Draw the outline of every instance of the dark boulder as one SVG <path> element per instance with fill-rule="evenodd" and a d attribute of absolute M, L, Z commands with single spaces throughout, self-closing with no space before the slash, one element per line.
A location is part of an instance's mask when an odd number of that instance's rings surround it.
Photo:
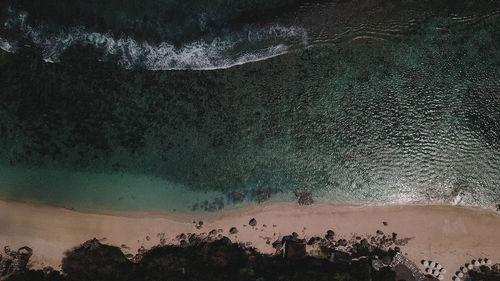
<path fill-rule="evenodd" d="M 253 227 L 255 227 L 257 224 L 257 222 L 255 218 L 252 218 L 249 222 L 248 224 Z"/>
<path fill-rule="evenodd" d="M 348 243 L 347 240 L 343 239 L 339 239 L 337 242 L 337 246 L 347 246 Z"/>
<path fill-rule="evenodd" d="M 393 232 L 392 235 L 392 239 L 393 241 L 397 240 L 397 233 Z"/>
<path fill-rule="evenodd" d="M 332 241 L 334 238 L 335 233 L 331 230 L 328 230 L 326 235 L 325 236 L 325 237 L 327 240 Z"/>
<path fill-rule="evenodd" d="M 369 242 L 365 239 L 362 239 L 360 243 L 361 246 L 364 247 L 368 247 L 369 246 Z"/>
<path fill-rule="evenodd" d="M 283 245 L 281 240 L 276 240 L 276 241 L 272 243 L 273 248 L 277 250 L 277 251 L 281 250 L 282 246 Z"/>

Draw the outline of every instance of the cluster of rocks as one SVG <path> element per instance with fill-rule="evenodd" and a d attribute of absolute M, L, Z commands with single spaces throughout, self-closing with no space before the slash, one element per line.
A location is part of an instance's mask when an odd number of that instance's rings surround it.
<path fill-rule="evenodd" d="M 392 261 L 392 255 L 400 251 L 399 247 L 389 248 L 393 244 L 398 241 L 396 232 L 389 237 L 384 235 L 380 230 L 376 236 L 365 238 L 357 236 L 349 240 L 341 238 L 336 239 L 336 233 L 332 230 L 328 230 L 323 237 L 316 236 L 311 237 L 307 240 L 299 238 L 299 236 L 295 231 L 290 235 L 283 236 L 282 238 L 275 240 L 272 244 L 276 255 L 282 255 L 285 250 L 285 246 L 287 242 L 300 243 L 311 248 L 309 250 L 317 251 L 317 255 L 327 258 L 332 262 L 342 264 L 351 264 L 352 260 L 365 259 L 371 259 L 372 267 L 376 270 L 389 266 Z M 388 249 L 389 251 L 383 250 Z"/>
<path fill-rule="evenodd" d="M 381 230 L 377 230 L 376 235 L 374 236 L 369 236 L 363 240 L 358 236 L 350 240 L 348 244 L 353 245 L 353 253 L 361 249 L 367 249 L 372 252 L 375 248 L 386 249 L 394 246 L 394 250 L 397 252 L 401 251 L 399 246 L 406 245 L 411 238 L 406 238 L 398 239 L 397 233 L 393 233 L 390 235 L 385 235 Z"/>
<path fill-rule="evenodd" d="M 197 221 L 199 222 L 193 221 L 193 224 L 195 224 L 195 228 L 199 230 L 200 229 L 203 227 L 204 222 L 202 221 Z"/>
<path fill-rule="evenodd" d="M 130 254 L 124 256 L 134 263 L 140 263 L 143 257 L 147 252 L 146 248 L 144 246 L 140 246 L 142 247 L 138 248 L 137 253 L 135 256 Z"/>
<path fill-rule="evenodd" d="M 268 183 L 264 183 L 255 189 L 251 190 L 234 191 L 234 192 L 228 194 L 227 198 L 228 202 L 235 203 L 240 203 L 245 200 L 256 201 L 260 203 L 267 201 L 272 195 L 283 191 L 279 188 L 271 187 Z"/>
<path fill-rule="evenodd" d="M 295 195 L 297 198 L 299 205 L 310 205 L 314 203 L 313 197 L 311 192 L 304 191 L 306 192 L 297 192 L 296 190 Z"/>
<path fill-rule="evenodd" d="M 234 203 L 240 203 L 246 199 L 255 200 L 259 203 L 267 201 L 271 196 L 271 195 L 282 191 L 278 189 L 272 188 L 266 185 L 264 185 L 252 191 L 235 191 L 226 196 L 227 202 Z M 220 198 L 216 198 L 212 201 L 205 200 L 205 201 L 196 203 L 191 206 L 191 211 L 196 211 L 200 210 L 207 211 L 216 211 L 220 210 L 224 208 L 224 200 L 221 196 Z M 314 203 L 314 200 L 311 192 L 307 191 L 294 191 L 295 195 L 300 206 L 301 205 L 310 205 Z"/>
<path fill-rule="evenodd" d="M 162 246 L 166 244 L 166 234 L 164 233 L 157 233 L 156 237 L 159 238 L 160 244 L 161 246 L 162 244 Z M 147 240 L 147 237 L 146 238 L 146 239 L 148 242 L 149 240 Z"/>
<path fill-rule="evenodd" d="M 222 229 L 213 229 L 207 233 L 204 232 L 199 234 L 191 233 L 180 233 L 174 238 L 179 242 L 179 246 L 184 248 L 189 246 L 198 245 L 202 243 L 209 243 L 220 240 L 225 241 L 231 241 L 227 237 L 222 235 L 223 231 Z M 141 246 L 137 251 L 137 255 L 125 255 L 128 259 L 135 263 L 139 263 L 142 259 L 143 255 L 148 252 L 144 246 Z M 158 233 L 157 236 L 160 236 L 160 242 L 159 246 L 166 246 L 166 240 L 164 237 L 164 233 Z M 85 248 L 85 243 L 83 245 Z M 90 241 L 85 242 L 87 243 Z"/>
<path fill-rule="evenodd" d="M 333 230 L 329 230 L 321 237 L 319 236 L 311 237 L 307 240 L 299 237 L 298 233 L 294 232 L 290 235 L 278 236 L 274 232 L 274 237 L 262 237 L 268 244 L 272 244 L 276 255 L 286 254 L 285 246 L 287 242 L 291 242 L 295 244 L 303 244 L 304 250 L 308 245 L 312 251 L 317 251 L 319 255 L 329 259 L 333 262 L 340 263 L 350 263 L 352 259 L 368 256 L 374 257 L 375 250 L 381 249 L 383 252 L 388 249 L 394 253 L 400 252 L 399 246 L 407 243 L 409 238 L 399 239 L 397 233 L 393 233 L 386 235 L 382 230 L 377 230 L 375 235 L 364 237 L 358 236 L 354 236 L 350 239 L 338 238 Z M 225 240 L 232 241 L 227 237 L 223 235 L 224 229 L 213 229 L 209 231 L 197 234 L 193 233 L 181 233 L 175 237 L 181 247 L 186 247 L 203 243 L 208 243 L 220 240 Z M 378 257 L 373 258 L 373 266 L 376 270 L 381 267 L 386 266 L 390 263 L 390 257 L 382 255 L 382 259 L 378 261 Z M 258 225 L 257 219 L 251 218 L 248 222 L 248 226 L 256 230 Z M 230 237 L 239 233 L 238 227 L 234 226 L 227 230 Z M 203 228 L 203 221 L 193 221 L 195 228 L 199 230 Z M 139 249 L 138 253 L 132 260 L 138 262 L 141 260 L 141 253 L 146 251 Z M 250 243 L 240 245 L 246 248 L 252 244 Z M 261 228 L 268 227 L 264 223 Z M 166 243 L 160 243 L 163 247 Z M 387 221 L 382 224 L 387 225 Z"/>
<path fill-rule="evenodd" d="M 20 248 L 16 251 L 11 250 L 8 246 L 4 246 L 4 255 L 0 255 L 0 280 L 4 280 L 8 278 L 8 277 L 12 275 L 26 270 L 28 262 L 33 252 L 31 248 L 25 246 Z"/>
<path fill-rule="evenodd" d="M 201 210 L 207 212 L 212 212 L 216 211 L 221 210 L 223 209 L 225 205 L 224 202 L 224 198 L 220 197 L 218 197 L 211 201 L 206 200 L 200 203 L 196 203 L 191 206 L 191 211 L 197 211 Z"/>
<path fill-rule="evenodd" d="M 253 218 L 249 221 L 248 225 L 255 228 L 257 225 L 257 220 L 254 218 Z M 238 233 L 240 231 L 236 228 L 238 227 L 231 227 L 229 230 L 229 234 L 232 234 L 233 235 Z M 263 225 L 263 227 L 266 227 L 266 225 Z M 247 225 L 242 225 L 245 226 Z"/>
<path fill-rule="evenodd" d="M 93 239 L 86 241 L 81 245 L 81 248 L 89 250 L 94 250 L 100 248 L 102 245 L 98 239 L 94 238 Z"/>
<path fill-rule="evenodd" d="M 175 240 L 179 241 L 180 246 L 183 247 L 194 244 L 197 244 L 205 242 L 212 242 L 219 239 L 223 238 L 223 234 L 222 236 L 223 230 L 221 229 L 213 229 L 207 233 L 205 232 L 199 234 L 191 233 L 182 233 L 176 236 Z"/>

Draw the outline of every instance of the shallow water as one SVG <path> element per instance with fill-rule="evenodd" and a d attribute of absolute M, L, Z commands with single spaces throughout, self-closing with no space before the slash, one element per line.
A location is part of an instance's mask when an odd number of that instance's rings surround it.
<path fill-rule="evenodd" d="M 500 32 L 500 8 L 495 2 L 481 1 L 446 3 L 442 1 L 425 2 L 375 1 L 334 1 L 330 2 L 284 4 L 277 9 L 266 8 L 265 18 L 222 18 L 207 31 L 171 38 L 167 35 L 149 40 L 136 32 L 98 29 L 90 23 L 75 19 L 65 24 L 20 6 L 5 8 L 2 21 L 12 23 L 2 27 L 0 45 L 5 51 L 0 56 L 1 105 L 0 168 L 0 196 L 86 209 L 142 209 L 211 210 L 241 205 L 251 201 L 294 200 L 293 191 L 311 191 L 317 201 L 364 204 L 423 202 L 451 202 L 459 194 L 464 195 L 460 204 L 490 207 L 500 203 Z M 219 48 L 180 60 L 197 43 L 229 40 L 229 49 Z M 89 34 L 130 45 L 121 53 L 100 45 Z M 300 31 L 292 36 L 268 32 L 276 27 Z M 258 55 L 260 50 L 282 45 L 282 53 Z M 255 45 L 250 44 L 252 33 L 264 32 Z M 135 17 L 124 10 L 123 20 Z M 170 20 L 162 28 L 175 26 Z M 154 69 L 195 69 L 158 71 Z M 162 50 L 167 45 L 173 53 Z M 27 17 L 19 22 L 19 14 Z"/>

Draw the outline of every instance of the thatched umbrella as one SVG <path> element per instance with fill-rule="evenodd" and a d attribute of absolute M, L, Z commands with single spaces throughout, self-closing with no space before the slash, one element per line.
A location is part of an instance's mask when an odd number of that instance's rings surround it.
<path fill-rule="evenodd" d="M 461 272 L 460 272 L 456 275 L 460 278 L 461 278 L 465 275 Z"/>
<path fill-rule="evenodd" d="M 422 265 L 424 265 L 425 267 L 429 266 L 429 261 L 425 260 L 423 260 L 421 261 Z"/>
<path fill-rule="evenodd" d="M 492 263 L 492 261 L 490 259 L 486 258 L 485 260 L 488 265 L 491 265 Z"/>
<path fill-rule="evenodd" d="M 475 262 L 474 260 L 474 266 L 480 266 L 480 262 L 476 260 Z"/>
<path fill-rule="evenodd" d="M 439 277 L 439 273 L 440 274 L 438 270 L 434 270 L 433 273 L 433 275 L 437 277 L 438 275 Z"/>
<path fill-rule="evenodd" d="M 440 280 L 443 280 L 444 278 L 444 276 L 442 274 L 438 276 L 439 281 Z"/>
<path fill-rule="evenodd" d="M 432 273 L 432 269 L 430 268 L 426 268 L 426 272 L 429 274 L 431 274 Z"/>
<path fill-rule="evenodd" d="M 485 265 L 486 263 L 484 259 L 480 259 L 480 263 L 481 265 Z"/>
<path fill-rule="evenodd" d="M 468 270 L 472 270 L 473 269 L 473 265 L 471 264 L 467 264 L 467 268 Z"/>
<path fill-rule="evenodd" d="M 438 263 L 437 262 L 436 267 L 437 269 L 441 269 L 443 267 Z"/>
<path fill-rule="evenodd" d="M 468 271 L 467 266 L 463 267 L 461 267 L 461 271 L 464 273 L 467 273 Z"/>
<path fill-rule="evenodd" d="M 453 280 L 456 281 L 460 281 L 460 278 L 458 277 L 454 277 Z"/>
<path fill-rule="evenodd" d="M 445 268 L 441 268 L 440 271 L 442 274 L 446 273 L 446 269 Z"/>
<path fill-rule="evenodd" d="M 436 266 L 436 262 L 432 261 L 431 260 L 430 265 L 431 267 L 435 267 Z"/>

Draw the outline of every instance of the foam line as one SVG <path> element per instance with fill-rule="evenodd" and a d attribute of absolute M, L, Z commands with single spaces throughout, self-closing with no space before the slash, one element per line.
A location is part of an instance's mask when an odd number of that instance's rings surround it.
<path fill-rule="evenodd" d="M 61 62 L 60 57 L 69 47 L 76 45 L 91 46 L 103 50 L 105 55 L 118 56 L 118 63 L 123 67 L 128 69 L 138 67 L 153 70 L 182 70 L 186 69 L 201 70 L 221 69 L 252 62 L 263 60 L 284 54 L 295 46 L 307 44 L 307 34 L 304 29 L 296 27 L 286 27 L 278 25 L 274 25 L 263 27 L 246 27 L 241 30 L 216 37 L 210 41 L 202 39 L 177 47 L 167 42 L 163 42 L 159 44 L 151 44 L 145 41 L 140 42 L 129 36 L 117 37 L 110 33 L 89 32 L 85 27 L 62 27 L 56 32 L 52 31 L 45 25 L 31 26 L 26 23 L 27 13 L 22 12 L 8 18 L 4 24 L 6 28 L 21 32 L 22 36 L 32 41 L 34 45 L 42 50 L 43 59 L 47 62 Z M 15 52 L 15 48 L 6 39 L 0 39 L 1 48 L 10 52 Z"/>

